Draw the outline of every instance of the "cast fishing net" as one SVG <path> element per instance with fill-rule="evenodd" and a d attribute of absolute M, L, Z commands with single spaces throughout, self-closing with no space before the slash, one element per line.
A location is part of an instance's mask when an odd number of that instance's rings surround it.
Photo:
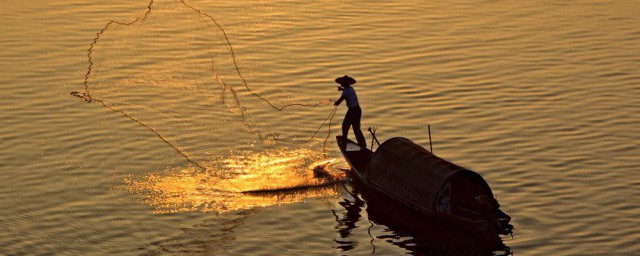
<path fill-rule="evenodd" d="M 96 35 L 88 50 L 89 64 L 84 81 L 84 90 L 72 92 L 72 95 L 82 98 L 89 102 L 96 102 L 144 126 L 194 164 L 203 169 L 212 169 L 217 158 L 231 149 L 248 149 L 255 143 L 292 144 L 326 143 L 331 119 L 336 112 L 328 99 L 305 98 L 289 94 L 272 85 L 253 86 L 246 78 L 236 50 L 224 28 L 210 15 L 183 1 L 151 1 L 142 15 L 129 21 L 110 21 Z"/>

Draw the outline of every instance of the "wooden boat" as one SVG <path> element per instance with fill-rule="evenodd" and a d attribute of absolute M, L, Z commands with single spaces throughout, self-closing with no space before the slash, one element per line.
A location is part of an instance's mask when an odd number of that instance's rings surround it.
<path fill-rule="evenodd" d="M 386 226 L 384 234 L 371 236 L 372 240 L 384 241 L 407 250 L 413 255 L 448 255 L 452 256 L 459 255 L 477 255 L 510 256 L 512 251 L 497 234 L 480 233 L 444 225 L 436 218 L 425 217 L 425 215 L 364 185 L 354 175 L 349 175 L 353 182 L 343 185 L 348 193 L 339 203 L 346 210 L 341 217 L 336 215 L 338 232 L 343 238 L 349 236 L 357 226 L 370 224 L 368 223 L 361 223 L 362 211 L 366 211 L 366 218 L 373 224 Z M 391 233 L 396 238 L 392 239 L 387 239 Z"/>
<path fill-rule="evenodd" d="M 451 228 L 460 228 L 481 235 L 496 234 L 511 234 L 513 226 L 509 224 L 511 218 L 499 209 L 499 205 L 486 181 L 477 173 L 454 164 L 433 154 L 422 147 L 405 138 L 392 138 L 379 145 L 375 152 L 366 148 L 362 148 L 352 141 L 341 136 L 336 137 L 341 152 L 351 167 L 351 175 L 365 187 L 390 200 L 397 202 L 412 211 Z"/>

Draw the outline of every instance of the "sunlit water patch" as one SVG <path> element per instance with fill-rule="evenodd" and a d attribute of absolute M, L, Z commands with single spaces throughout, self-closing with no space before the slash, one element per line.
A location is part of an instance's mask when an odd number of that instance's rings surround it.
<path fill-rule="evenodd" d="M 239 153 L 226 159 L 221 160 L 218 169 L 203 171 L 195 166 L 184 169 L 170 169 L 160 172 L 152 172 L 138 176 L 131 176 L 125 180 L 125 189 L 140 196 L 143 203 L 153 206 L 158 213 L 193 211 L 214 212 L 222 212 L 281 204 L 300 202 L 308 198 L 335 196 L 338 192 L 335 185 L 346 180 L 343 170 L 345 164 L 337 159 L 326 158 L 322 155 L 309 149 L 301 149 L 291 150 L 285 148 L 281 149 L 254 153 L 250 152 Z"/>

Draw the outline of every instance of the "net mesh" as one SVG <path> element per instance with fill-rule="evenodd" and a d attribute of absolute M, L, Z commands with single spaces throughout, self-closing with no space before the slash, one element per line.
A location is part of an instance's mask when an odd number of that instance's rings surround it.
<path fill-rule="evenodd" d="M 301 97 L 289 94 L 272 85 L 252 86 L 246 79 L 233 46 L 223 27 L 210 15 L 194 7 L 184 0 L 152 0 L 143 14 L 129 21 L 110 21 L 97 34 L 88 50 L 88 66 L 84 82 L 85 89 L 71 94 L 90 102 L 97 102 L 112 110 L 120 113 L 147 128 L 195 165 L 203 169 L 214 169 L 218 158 L 232 149 L 246 150 L 256 143 L 276 144 L 280 143 L 308 145 L 315 141 L 325 141 L 329 136 L 330 123 L 336 110 L 328 100 Z"/>

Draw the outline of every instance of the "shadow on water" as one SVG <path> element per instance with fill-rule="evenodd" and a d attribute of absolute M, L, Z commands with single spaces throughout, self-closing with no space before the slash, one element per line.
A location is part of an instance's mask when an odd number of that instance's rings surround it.
<path fill-rule="evenodd" d="M 214 218 L 210 218 L 199 224 L 193 227 L 182 229 L 182 233 L 177 236 L 153 242 L 140 249 L 144 251 L 140 255 L 148 256 L 157 255 L 175 254 L 182 255 L 211 255 L 228 254 L 227 249 L 229 245 L 236 240 L 235 229 L 244 224 L 246 219 L 257 213 L 258 209 L 251 209 L 249 210 L 238 211 L 231 214 L 221 214 Z"/>
<path fill-rule="evenodd" d="M 139 255 L 149 256 L 158 255 L 248 255 L 239 251 L 246 250 L 251 244 L 246 243 L 248 225 L 253 232 L 260 232 L 265 230 L 272 232 L 274 228 L 267 226 L 256 227 L 251 225 L 251 218 L 255 222 L 256 217 L 268 204 L 257 206 L 253 205 L 246 210 L 247 206 L 239 207 L 242 209 L 224 212 L 206 213 L 212 215 L 194 226 L 180 228 L 180 234 L 152 242 L 139 248 Z M 265 202 L 270 202 L 273 206 L 275 201 L 288 203 L 297 202 L 300 197 L 313 198 L 307 195 L 316 195 L 315 198 L 337 193 L 341 189 L 341 185 L 334 183 L 326 186 L 274 191 L 252 192 L 248 193 L 253 198 L 260 198 Z M 268 250 L 270 245 L 265 242 L 261 248 Z M 283 254 L 280 249 L 276 249 L 275 255 Z"/>
<path fill-rule="evenodd" d="M 499 236 L 485 236 L 445 226 L 428 219 L 397 203 L 386 199 L 374 191 L 368 190 L 354 179 L 352 183 L 343 187 L 348 193 L 338 202 L 345 210 L 332 210 L 336 220 L 335 229 L 337 233 L 335 241 L 335 248 L 347 254 L 360 246 L 353 234 L 356 227 L 367 227 L 367 232 L 371 240 L 367 246 L 371 248 L 371 254 L 376 254 L 376 245 L 382 241 L 407 250 L 410 255 L 513 255 L 512 251 L 504 244 Z"/>

